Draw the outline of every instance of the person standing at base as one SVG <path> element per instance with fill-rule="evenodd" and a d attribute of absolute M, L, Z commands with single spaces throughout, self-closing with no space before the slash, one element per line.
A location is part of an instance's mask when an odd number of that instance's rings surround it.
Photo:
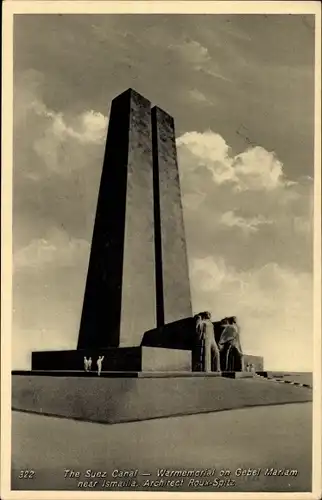
<path fill-rule="evenodd" d="M 104 356 L 99 356 L 98 360 L 97 361 L 98 372 L 98 376 L 100 376 L 102 369 L 102 363 L 104 359 Z"/>
<path fill-rule="evenodd" d="M 213 371 L 219 372 L 221 371 L 220 362 L 220 355 L 218 347 L 215 340 L 214 329 L 213 324 L 211 320 L 211 312 L 205 312 L 200 314 L 202 319 L 200 326 L 201 330 L 202 329 L 204 341 L 204 371 L 208 373 L 212 371 L 212 359 L 215 363 L 215 370 Z"/>
<path fill-rule="evenodd" d="M 88 361 L 86 357 L 84 357 L 84 369 L 86 373 L 88 370 Z"/>
<path fill-rule="evenodd" d="M 93 358 L 89 357 L 88 364 L 88 371 L 91 371 L 92 363 L 92 359 Z"/>

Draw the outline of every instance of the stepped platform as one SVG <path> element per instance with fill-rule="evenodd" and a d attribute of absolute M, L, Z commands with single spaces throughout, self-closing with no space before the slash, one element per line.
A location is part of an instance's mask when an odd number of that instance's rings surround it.
<path fill-rule="evenodd" d="M 205 374 L 204 372 L 178 371 L 169 371 L 171 372 L 159 371 L 137 372 L 131 371 L 102 371 L 99 377 L 103 378 L 171 378 L 178 377 L 182 378 L 189 377 L 217 377 L 226 376 L 219 372 L 213 372 Z M 24 376 L 28 375 L 33 377 L 37 376 L 70 377 L 93 378 L 91 377 L 98 378 L 97 371 L 93 370 L 89 372 L 81 371 L 77 370 L 73 371 L 63 370 L 33 370 L 29 371 L 19 370 L 15 370 L 11 372 L 13 376 L 17 375 Z"/>
<path fill-rule="evenodd" d="M 147 373 L 141 372 L 102 372 L 100 377 L 82 372 L 50 372 L 46 371 L 32 372 L 14 371 L 12 375 L 12 408 L 16 410 L 73 419 L 113 424 L 113 423 L 134 421 L 235 409 L 244 407 L 312 401 L 312 389 L 308 387 L 301 387 L 289 384 L 280 384 L 262 377 L 248 377 L 231 378 L 215 373 L 210 374 L 187 372 L 180 373 L 154 372 Z"/>

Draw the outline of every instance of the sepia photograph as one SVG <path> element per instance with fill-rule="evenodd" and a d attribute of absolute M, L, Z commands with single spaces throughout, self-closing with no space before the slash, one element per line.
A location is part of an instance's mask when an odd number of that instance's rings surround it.
<path fill-rule="evenodd" d="M 3 40 L 2 231 L 2 460 L 2 498 L 24 493 L 28 499 L 83 492 L 90 498 L 97 493 L 128 493 L 130 498 L 150 498 L 151 493 L 184 493 L 196 499 L 201 492 L 215 496 L 244 494 L 308 494 L 313 500 L 320 492 L 320 442 L 321 313 L 320 278 L 321 251 L 320 78 L 320 6 L 318 2 L 249 2 L 199 2 L 156 2 L 10 2 L 4 4 Z"/>

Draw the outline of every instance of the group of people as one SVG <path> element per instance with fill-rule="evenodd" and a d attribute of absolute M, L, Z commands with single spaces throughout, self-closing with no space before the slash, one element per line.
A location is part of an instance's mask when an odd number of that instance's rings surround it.
<path fill-rule="evenodd" d="M 85 372 L 87 372 L 91 371 L 92 363 L 92 358 L 90 357 L 87 359 L 85 356 L 84 358 L 84 368 Z M 99 356 L 96 363 L 97 365 L 97 372 L 98 376 L 100 376 L 102 369 L 102 365 L 104 358 L 104 356 Z"/>
<path fill-rule="evenodd" d="M 220 335 L 218 343 L 216 341 L 214 325 L 211 319 L 211 313 L 207 312 L 201 312 L 195 316 L 196 326 L 197 344 L 200 351 L 200 359 L 201 371 L 209 372 L 214 371 L 243 371 L 243 354 L 240 341 L 239 328 L 236 317 L 223 318 L 220 323 Z"/>

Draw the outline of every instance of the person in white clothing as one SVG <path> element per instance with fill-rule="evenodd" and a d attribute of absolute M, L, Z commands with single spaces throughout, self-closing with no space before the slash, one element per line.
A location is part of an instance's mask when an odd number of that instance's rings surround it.
<path fill-rule="evenodd" d="M 89 357 L 88 364 L 88 369 L 90 372 L 92 365 L 92 359 L 93 358 Z"/>
<path fill-rule="evenodd" d="M 97 361 L 98 373 L 98 375 L 99 377 L 102 370 L 102 363 L 104 359 L 104 356 L 99 356 L 99 357 Z"/>
<path fill-rule="evenodd" d="M 84 369 L 87 373 L 88 369 L 88 361 L 86 357 L 84 357 Z"/>

